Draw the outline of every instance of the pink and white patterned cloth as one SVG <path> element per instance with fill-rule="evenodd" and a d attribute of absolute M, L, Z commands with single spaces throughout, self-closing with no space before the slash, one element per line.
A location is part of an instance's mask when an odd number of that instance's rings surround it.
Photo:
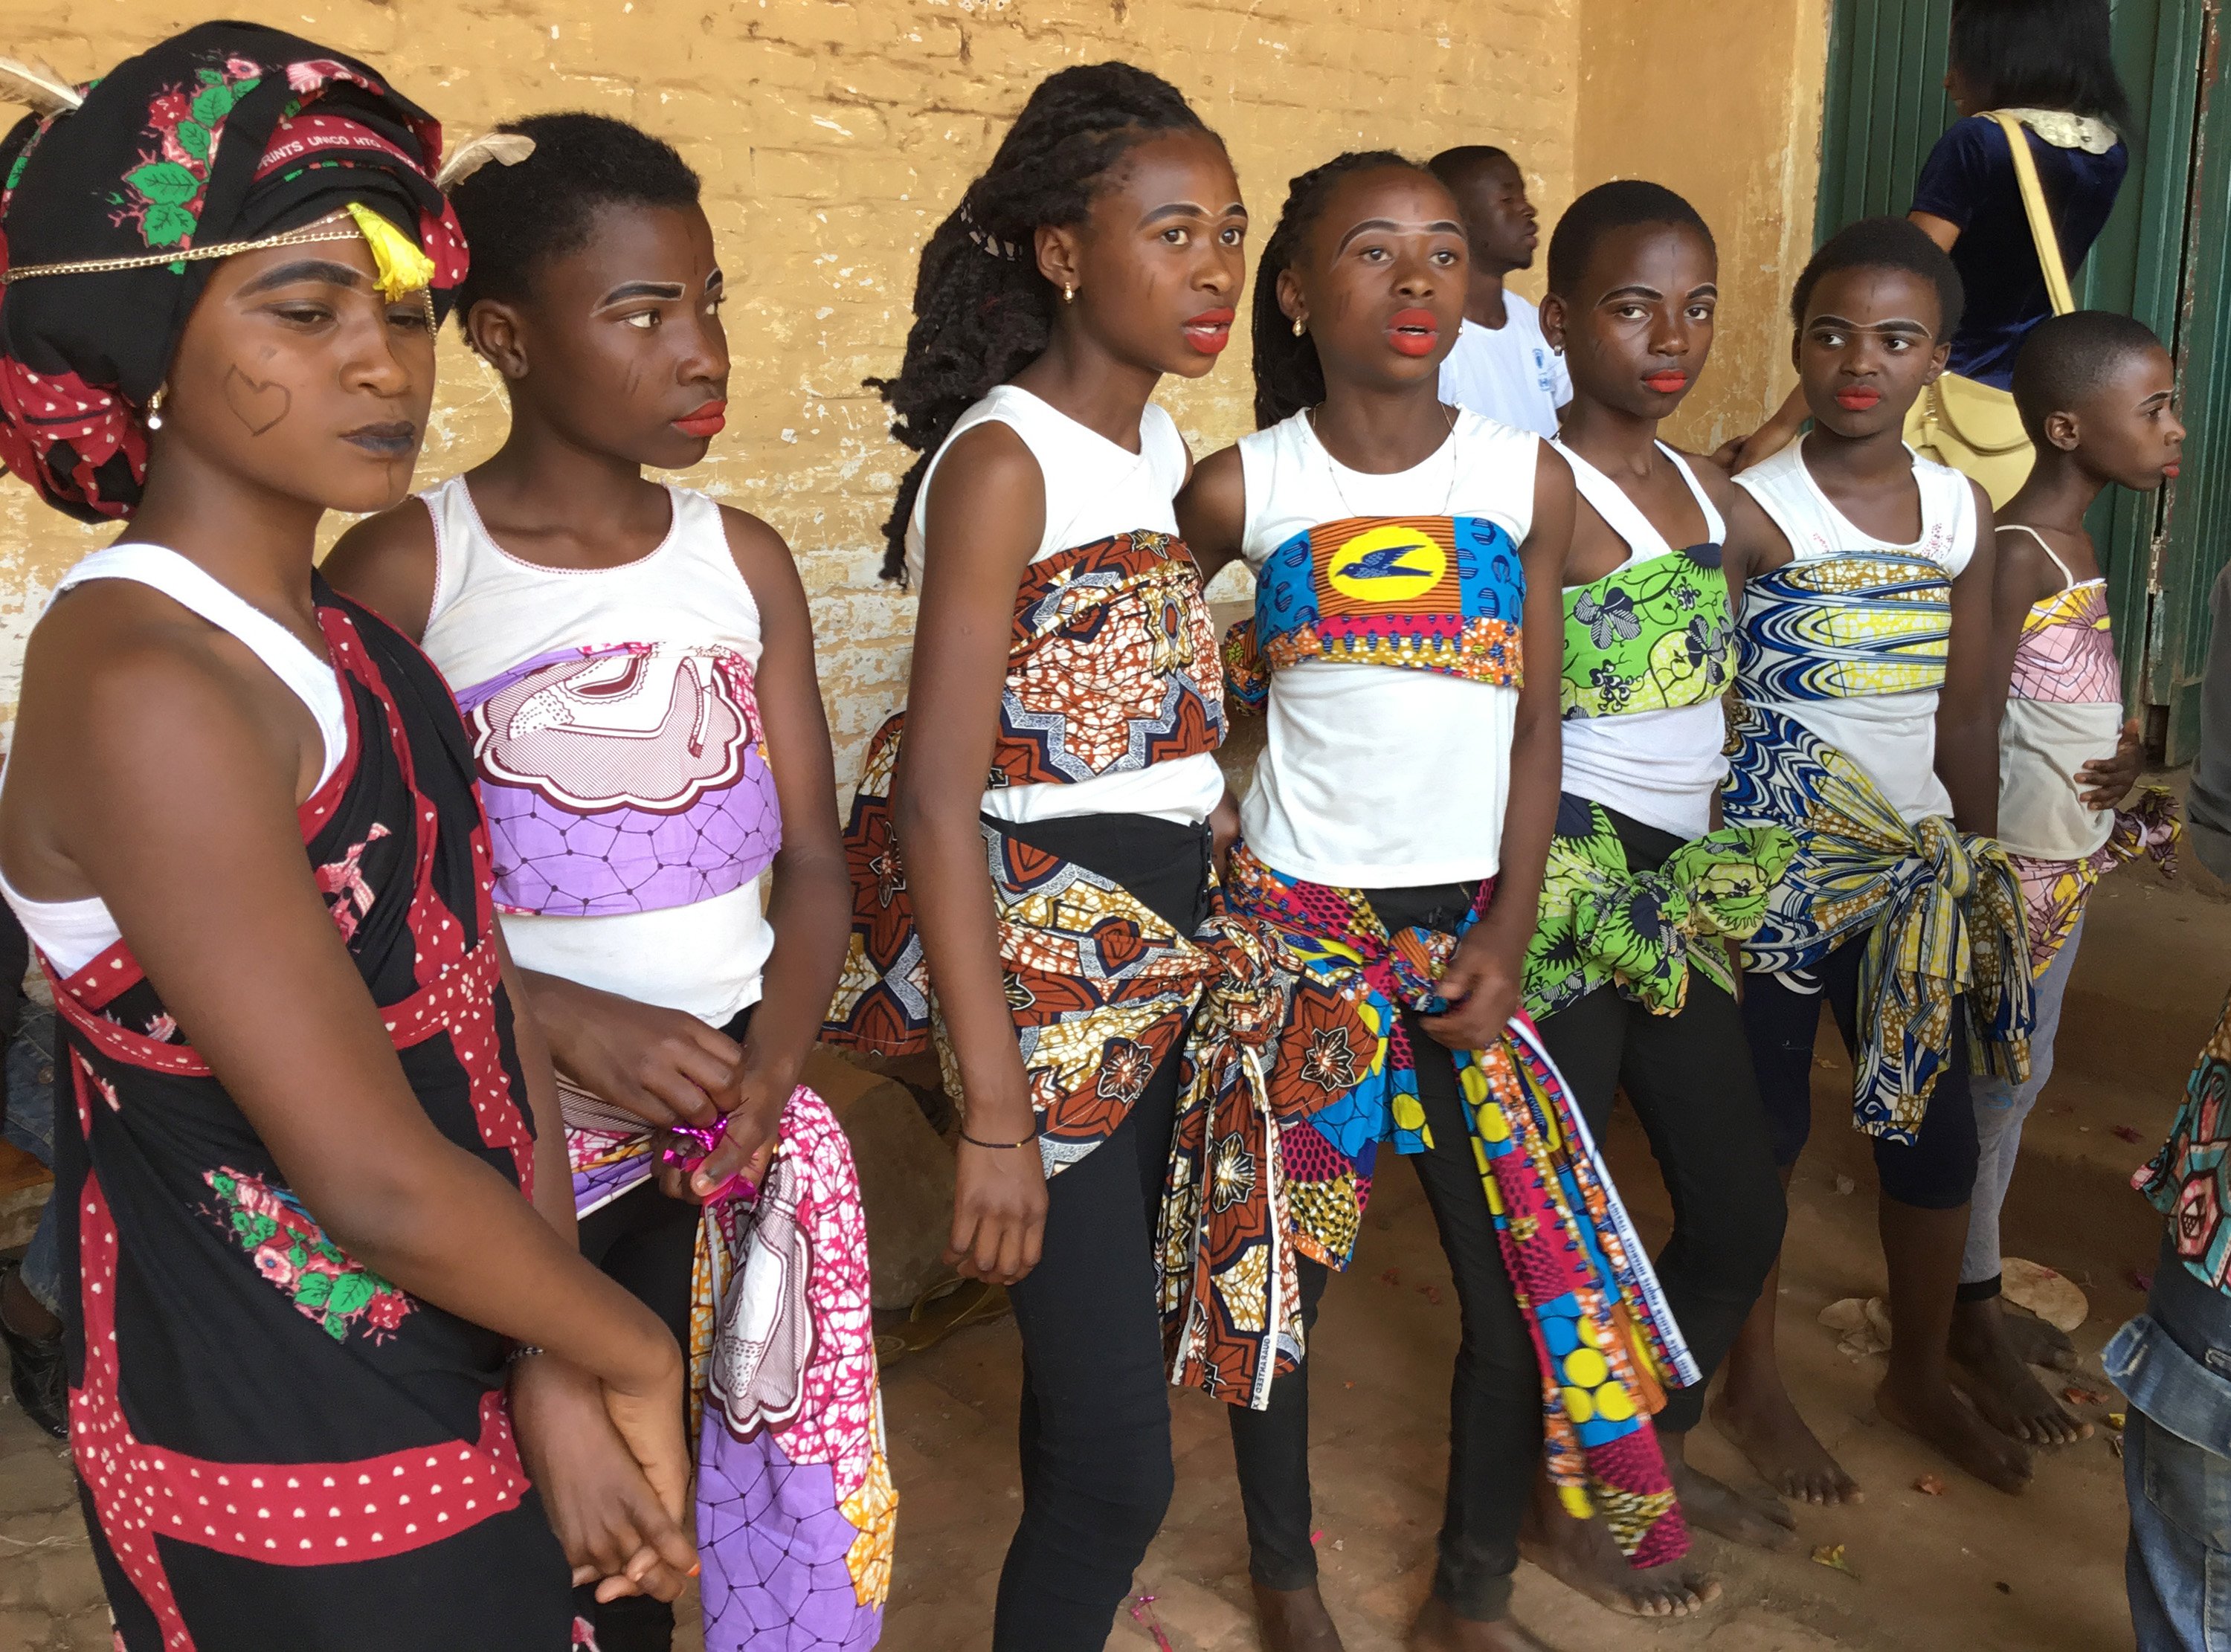
<path fill-rule="evenodd" d="M 699 1270 L 701 1317 L 708 1309 L 713 1326 L 709 1351 L 692 1366 L 702 1410 L 696 1511 L 706 1652 L 850 1652 L 876 1645 L 889 1588 L 897 1500 L 889 1473 L 871 1320 L 866 1229 L 850 1145 L 825 1100 L 801 1085 L 785 1107 L 779 1145 L 753 1204 L 729 1200 L 708 1211 L 708 1225 L 735 1242 L 715 1268 Z"/>

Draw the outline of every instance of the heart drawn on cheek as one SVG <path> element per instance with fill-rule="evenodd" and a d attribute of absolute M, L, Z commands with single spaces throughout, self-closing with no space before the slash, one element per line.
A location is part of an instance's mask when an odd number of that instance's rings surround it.
<path fill-rule="evenodd" d="M 236 366 L 230 366 L 224 381 L 225 397 L 230 411 L 255 437 L 268 432 L 284 418 L 291 409 L 291 393 L 284 385 L 275 383 L 260 383 L 245 374 Z"/>

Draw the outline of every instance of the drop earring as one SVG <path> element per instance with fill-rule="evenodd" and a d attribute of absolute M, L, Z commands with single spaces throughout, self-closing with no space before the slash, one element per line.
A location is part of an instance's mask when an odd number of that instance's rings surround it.
<path fill-rule="evenodd" d="M 1075 296 L 1075 287 L 1070 283 L 1065 281 L 1064 286 L 1063 297 L 1064 303 L 1073 303 Z"/>
<path fill-rule="evenodd" d="M 1293 335 L 1298 338 L 1303 336 L 1307 331 L 1304 320 L 1298 315 L 1293 319 L 1292 326 Z"/>
<path fill-rule="evenodd" d="M 149 431 L 159 430 L 165 424 L 162 409 L 167 392 L 167 386 L 160 386 L 150 397 L 146 408 L 145 423 Z"/>

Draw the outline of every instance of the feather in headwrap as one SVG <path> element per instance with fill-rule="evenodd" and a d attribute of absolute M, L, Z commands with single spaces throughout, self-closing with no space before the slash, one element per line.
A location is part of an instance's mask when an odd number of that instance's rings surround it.
<path fill-rule="evenodd" d="M 139 500 L 147 454 L 145 414 L 220 251 L 334 219 L 319 236 L 365 235 L 387 292 L 427 287 L 437 321 L 467 268 L 463 238 L 433 177 L 440 160 L 440 126 L 364 64 L 276 29 L 223 21 L 200 25 L 152 48 L 76 91 L 82 101 L 25 118 L 0 146 L 0 461 L 66 513 L 90 522 L 129 516 Z M 124 265 L 48 273 L 50 266 Z"/>

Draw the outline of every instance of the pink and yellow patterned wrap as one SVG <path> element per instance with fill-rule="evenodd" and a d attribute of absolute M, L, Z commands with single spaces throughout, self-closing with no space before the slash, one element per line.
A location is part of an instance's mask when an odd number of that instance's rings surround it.
<path fill-rule="evenodd" d="M 877 1642 L 889 1585 L 897 1499 L 889 1475 L 872 1327 L 866 1227 L 849 1141 L 824 1100 L 801 1085 L 785 1106 L 778 1149 L 755 1197 L 717 1197 L 705 1205 L 694 1277 L 689 1355 L 691 1415 L 698 1430 L 696 1523 L 706 1652 L 863 1652 Z M 609 1199 L 651 1174 L 650 1136 L 628 1152 L 592 1128 L 568 1127 L 577 1196 Z M 591 1123 L 578 1093 L 564 1097 L 571 1120 Z M 718 1142 L 718 1131 L 699 1138 L 705 1152 Z"/>

